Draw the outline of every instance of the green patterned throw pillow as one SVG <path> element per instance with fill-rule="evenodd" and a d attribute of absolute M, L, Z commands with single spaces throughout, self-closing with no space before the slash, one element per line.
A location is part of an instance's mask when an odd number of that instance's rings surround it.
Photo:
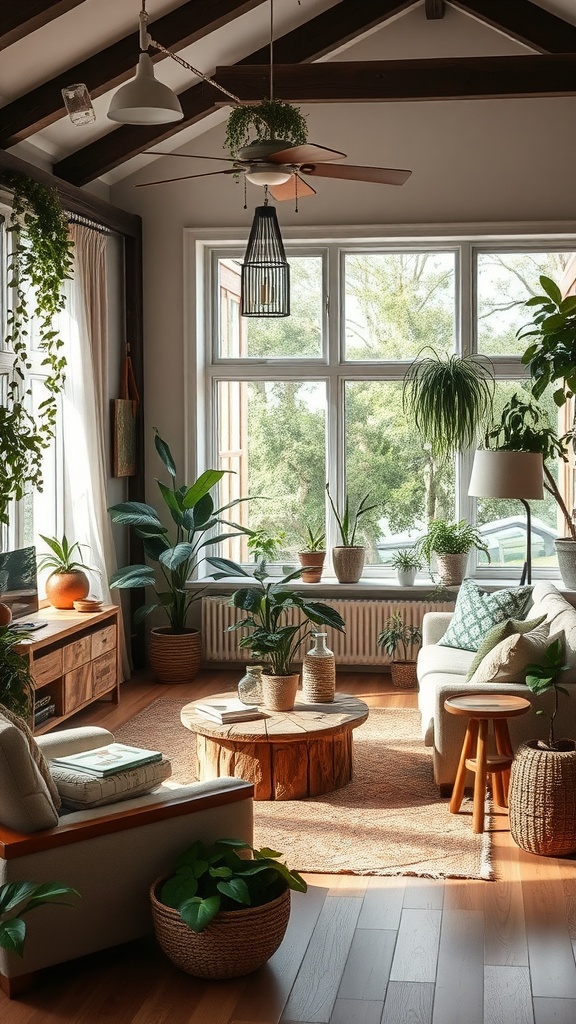
<path fill-rule="evenodd" d="M 523 620 L 508 618 L 494 626 L 486 635 L 480 644 L 466 676 L 466 681 L 469 681 L 486 655 L 505 639 L 516 634 L 527 634 L 542 624 L 547 616 L 543 615 L 529 620 Z"/>
<path fill-rule="evenodd" d="M 441 645 L 476 652 L 489 630 L 507 618 L 522 618 L 526 613 L 533 587 L 527 586 L 501 590 L 489 593 L 481 590 L 473 579 L 465 579 L 460 587 L 452 620 L 444 636 L 437 642 Z"/>

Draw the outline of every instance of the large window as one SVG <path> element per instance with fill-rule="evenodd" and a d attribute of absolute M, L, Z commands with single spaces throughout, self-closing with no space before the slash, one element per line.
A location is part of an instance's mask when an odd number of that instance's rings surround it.
<path fill-rule="evenodd" d="M 474 244 L 466 240 L 430 244 L 420 239 L 414 243 L 357 245 L 334 244 L 286 247 L 291 267 L 291 317 L 283 319 L 247 319 L 239 316 L 240 253 L 222 247 L 209 251 L 210 293 L 204 372 L 208 426 L 201 461 L 235 471 L 223 483 L 225 500 L 250 494 L 255 499 L 241 505 L 237 517 L 243 524 L 281 538 L 280 560 L 293 560 L 306 526 L 327 526 L 327 547 L 339 542 L 335 524 L 327 513 L 325 482 L 341 508 L 346 494 L 353 509 L 366 493 L 377 508 L 362 519 L 359 540 L 368 547 L 368 575 L 387 575 L 394 551 L 414 543 L 432 517 L 475 519 L 490 546 L 491 564 L 479 557 L 477 571 L 511 576 L 521 571 L 525 549 L 525 516 L 520 502 L 486 499 L 476 504 L 467 494 L 472 453 L 463 453 L 454 461 L 437 462 L 414 428 L 411 410 L 403 405 L 402 381 L 408 365 L 420 354 L 476 353 L 491 362 L 496 379 L 495 415 L 516 389 L 527 389 L 526 372 L 520 361 L 525 346 L 516 333 L 530 318 L 524 302 L 541 291 L 538 278 L 544 273 L 559 281 L 573 253 L 561 244 Z M 534 502 L 533 567 L 543 573 L 555 570 L 554 537 L 560 529 L 553 501 Z M 239 538 L 226 553 L 248 562 L 246 542 Z M 555 424 L 558 414 L 550 398 L 542 403 Z"/>

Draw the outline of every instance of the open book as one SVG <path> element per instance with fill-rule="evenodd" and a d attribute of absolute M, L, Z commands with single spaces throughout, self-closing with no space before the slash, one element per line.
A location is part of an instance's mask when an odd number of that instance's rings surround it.
<path fill-rule="evenodd" d="M 115 742 L 104 746 L 70 755 L 52 758 L 51 763 L 55 766 L 68 768 L 98 777 L 104 777 L 142 765 L 162 760 L 163 756 L 161 752 L 134 747 Z"/>

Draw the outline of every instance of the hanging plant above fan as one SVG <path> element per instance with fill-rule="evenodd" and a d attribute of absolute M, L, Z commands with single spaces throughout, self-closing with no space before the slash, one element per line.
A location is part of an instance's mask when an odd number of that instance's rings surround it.
<path fill-rule="evenodd" d="M 232 159 L 236 159 L 241 151 L 255 142 L 259 143 L 267 141 L 283 142 L 294 145 L 304 145 L 308 139 L 308 129 L 306 120 L 300 109 L 281 100 L 267 99 L 255 105 L 238 105 L 233 108 L 226 123 L 225 146 L 228 150 Z"/>
<path fill-rule="evenodd" d="M 54 325 L 55 316 L 64 309 L 63 282 L 72 275 L 73 245 L 68 235 L 68 226 L 56 192 L 20 173 L 11 176 L 9 184 L 13 191 L 12 208 L 7 227 L 9 242 L 7 263 L 10 306 L 7 311 L 5 345 L 14 354 L 12 378 L 0 408 L 0 522 L 7 523 L 9 500 L 21 499 L 27 486 L 42 490 L 42 458 L 54 435 L 57 415 L 57 398 L 64 384 L 66 363 L 62 353 L 63 343 Z M 31 391 L 27 375 L 31 367 L 29 350 L 31 320 L 35 324 L 36 346 L 43 354 L 46 395 L 34 416 L 29 410 Z"/>

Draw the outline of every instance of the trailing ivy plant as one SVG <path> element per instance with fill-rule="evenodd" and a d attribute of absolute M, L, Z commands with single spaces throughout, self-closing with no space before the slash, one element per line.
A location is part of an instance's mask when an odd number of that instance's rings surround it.
<path fill-rule="evenodd" d="M 251 106 L 240 104 L 233 108 L 226 123 L 225 145 L 228 149 L 232 158 L 237 158 L 239 150 L 253 142 L 280 140 L 299 145 L 307 143 L 308 131 L 306 121 L 299 108 L 279 100 L 264 100 L 259 103 Z"/>
<path fill-rule="evenodd" d="M 12 174 L 8 182 L 13 192 L 12 208 L 7 228 L 9 240 L 7 264 L 8 284 L 13 300 L 7 314 L 6 346 L 14 353 L 13 374 L 4 403 L 0 407 L 0 522 L 8 522 L 8 505 L 12 498 L 21 499 L 27 485 L 42 490 L 42 456 L 54 435 L 57 412 L 57 398 L 64 384 L 66 363 L 62 352 L 63 342 L 54 327 L 54 318 L 64 307 L 63 282 L 72 275 L 73 244 L 68 235 L 67 222 L 55 191 L 21 174 Z M 29 410 L 30 389 L 25 377 L 31 366 L 28 348 L 32 318 L 47 374 L 45 382 L 47 397 L 40 404 L 35 418 Z"/>

